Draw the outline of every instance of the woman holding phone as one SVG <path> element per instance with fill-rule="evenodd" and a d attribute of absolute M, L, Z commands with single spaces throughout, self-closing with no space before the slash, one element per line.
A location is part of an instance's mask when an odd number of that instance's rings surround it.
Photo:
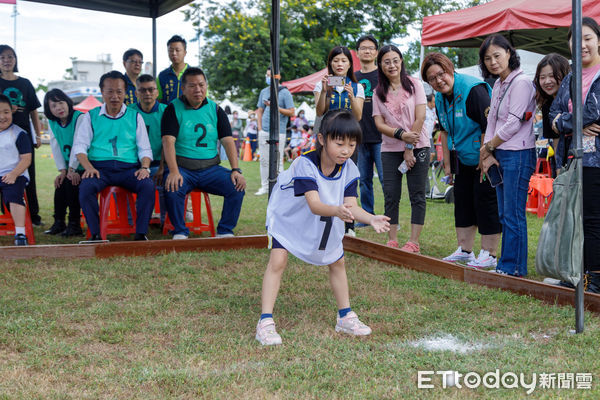
<path fill-rule="evenodd" d="M 378 82 L 373 99 L 373 115 L 376 127 L 382 134 L 381 156 L 383 169 L 385 213 L 390 219 L 387 247 L 398 247 L 397 237 L 399 210 L 402 186 L 402 176 L 406 173 L 411 209 L 411 225 L 410 238 L 400 250 L 420 254 L 419 238 L 424 224 L 426 208 L 426 200 L 425 196 L 427 176 L 429 168 L 429 137 L 424 123 L 426 115 L 426 97 L 423 85 L 420 80 L 410 77 L 406 70 L 401 52 L 396 46 L 386 45 L 381 48 L 377 56 Z M 402 172 L 398 170 L 404 164 L 409 170 Z"/>
<path fill-rule="evenodd" d="M 329 52 L 327 63 L 328 74 L 324 75 L 321 81 L 317 82 L 314 92 L 316 107 L 316 113 L 318 117 L 322 117 L 328 110 L 341 109 L 346 109 L 351 111 L 355 118 L 359 121 L 362 117 L 362 110 L 365 97 L 363 85 L 358 84 L 354 74 L 352 55 L 349 49 L 343 46 L 336 46 Z"/>
<path fill-rule="evenodd" d="M 497 250 L 502 230 L 499 218 L 496 191 L 490 184 L 489 180 L 481 181 L 479 168 L 481 143 L 487 127 L 487 113 L 490 103 L 491 89 L 487 83 L 476 78 L 456 72 L 450 59 L 441 53 L 433 52 L 425 57 L 421 70 L 422 79 L 429 83 L 436 92 L 435 100 L 438 119 L 442 127 L 441 138 L 445 174 L 454 185 L 454 209 L 455 225 L 458 247 L 455 252 L 444 258 L 445 261 L 465 263 L 469 266 L 480 269 L 496 268 L 497 264 Z M 478 230 L 481 236 L 481 249 L 476 259 L 473 249 L 475 238 Z M 451 157 L 458 168 L 451 169 Z"/>
<path fill-rule="evenodd" d="M 596 293 L 600 293 L 600 201 L 600 141 L 598 136 L 600 129 L 600 25 L 592 18 L 585 16 L 582 20 L 582 61 L 583 131 L 582 189 L 583 201 L 584 264 L 586 274 L 585 285 L 585 290 Z M 567 161 L 563 156 L 568 148 L 574 146 L 569 139 L 573 133 L 573 123 L 571 90 L 572 73 L 569 73 L 562 82 L 549 113 L 554 131 L 560 134 L 560 140 L 556 155 L 558 167 L 562 166 Z M 571 28 L 568 33 L 569 45 L 572 51 Z"/>
<path fill-rule="evenodd" d="M 484 78 L 494 77 L 498 78 L 494 84 L 484 143 L 480 150 L 481 168 L 481 180 L 486 175 L 493 185 L 497 183 L 496 187 L 499 215 L 502 226 L 501 256 L 495 271 L 505 275 L 521 276 L 527 275 L 527 227 L 525 211 L 529 181 L 535 167 L 536 156 L 535 151 L 535 137 L 533 133 L 533 114 L 535 110 L 535 88 L 532 82 L 520 68 L 520 60 L 513 46 L 502 35 L 492 35 L 485 39 L 479 50 L 479 64 Z"/>

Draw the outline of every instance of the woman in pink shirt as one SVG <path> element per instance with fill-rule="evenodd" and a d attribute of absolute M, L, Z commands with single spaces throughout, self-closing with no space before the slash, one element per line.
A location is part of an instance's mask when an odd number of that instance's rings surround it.
<path fill-rule="evenodd" d="M 408 188 L 411 207 L 411 236 L 401 250 L 416 253 L 420 252 L 419 239 L 424 223 L 426 207 L 425 192 L 429 161 L 429 148 L 430 144 L 424 123 L 426 114 L 426 97 L 422 82 L 407 75 L 400 50 L 395 45 L 382 46 L 377 56 L 378 76 L 379 82 L 373 97 L 373 115 L 377 129 L 382 133 L 381 155 L 383 170 L 383 188 L 385 203 L 385 215 L 391 218 L 387 246 L 397 247 L 398 209 L 401 196 L 402 180 L 403 173 L 398 170 L 405 161 Z"/>
<path fill-rule="evenodd" d="M 490 179 L 490 183 L 496 187 L 499 215 L 503 230 L 501 250 L 501 256 L 496 268 L 496 272 L 516 276 L 527 276 L 527 227 L 525 211 L 529 181 L 535 167 L 535 137 L 533 133 L 533 116 L 535 109 L 535 88 L 532 81 L 520 70 L 520 60 L 513 46 L 502 35 L 493 35 L 486 38 L 479 50 L 479 64 L 484 78 L 498 77 L 493 87 L 487 127 L 483 145 L 480 151 L 482 178 Z"/>

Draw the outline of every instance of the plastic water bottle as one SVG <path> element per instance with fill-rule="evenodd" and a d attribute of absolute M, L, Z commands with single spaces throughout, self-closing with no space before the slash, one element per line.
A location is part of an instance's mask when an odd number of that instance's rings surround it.
<path fill-rule="evenodd" d="M 398 168 L 398 171 L 403 174 L 405 174 L 409 169 L 408 165 L 407 165 L 406 161 L 403 161 Z"/>

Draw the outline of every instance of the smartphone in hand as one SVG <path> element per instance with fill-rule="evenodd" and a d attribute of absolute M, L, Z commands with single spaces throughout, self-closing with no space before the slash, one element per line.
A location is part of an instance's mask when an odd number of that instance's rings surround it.
<path fill-rule="evenodd" d="M 328 79 L 328 86 L 344 86 L 345 82 L 345 77 L 341 76 L 329 76 Z"/>
<path fill-rule="evenodd" d="M 489 180 L 491 187 L 493 187 L 494 188 L 503 183 L 503 178 L 499 168 L 498 165 L 494 164 L 492 165 L 491 165 L 486 173 L 487 179 Z"/>

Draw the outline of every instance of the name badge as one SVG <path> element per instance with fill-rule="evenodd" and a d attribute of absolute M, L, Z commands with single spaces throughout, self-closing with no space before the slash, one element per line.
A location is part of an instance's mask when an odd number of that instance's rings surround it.
<path fill-rule="evenodd" d="M 458 109 L 458 107 L 455 111 L 455 117 L 456 117 L 460 118 L 464 116 L 464 114 L 463 109 Z"/>

